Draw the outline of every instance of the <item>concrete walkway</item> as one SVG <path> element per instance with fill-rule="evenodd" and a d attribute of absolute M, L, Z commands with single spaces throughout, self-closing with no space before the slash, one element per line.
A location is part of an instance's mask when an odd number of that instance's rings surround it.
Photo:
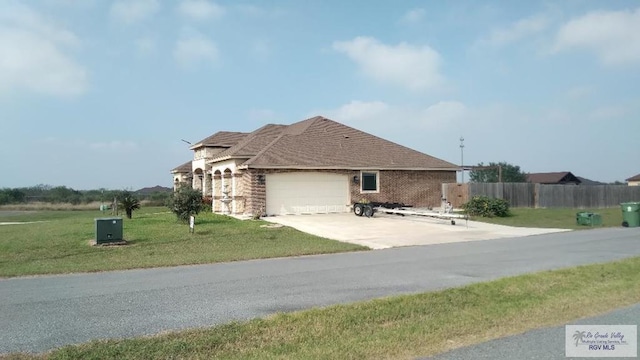
<path fill-rule="evenodd" d="M 480 222 L 460 220 L 455 225 L 451 225 L 449 221 L 413 216 L 404 216 L 377 214 L 373 218 L 358 217 L 351 213 L 334 214 L 292 215 L 265 217 L 264 220 L 292 227 L 304 232 L 330 239 L 362 245 L 375 249 L 382 249 L 394 247 L 437 244 L 528 236 L 568 231 L 564 229 L 550 229 L 511 227 Z"/>

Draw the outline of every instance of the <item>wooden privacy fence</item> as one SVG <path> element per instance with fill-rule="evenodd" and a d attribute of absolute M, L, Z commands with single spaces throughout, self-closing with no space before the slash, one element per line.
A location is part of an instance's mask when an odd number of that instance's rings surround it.
<path fill-rule="evenodd" d="M 443 184 L 442 194 L 455 207 L 459 207 L 474 196 L 486 196 L 492 198 L 499 198 L 507 200 L 511 207 L 560 208 L 597 208 L 618 207 L 622 202 L 640 201 L 640 186 L 612 185 L 549 185 L 526 183 L 475 183 L 457 184 Z"/>

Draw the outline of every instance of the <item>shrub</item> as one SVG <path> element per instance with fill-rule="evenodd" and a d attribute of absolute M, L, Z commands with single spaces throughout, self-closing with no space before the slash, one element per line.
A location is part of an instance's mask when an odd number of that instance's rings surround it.
<path fill-rule="evenodd" d="M 463 208 L 467 214 L 474 216 L 489 217 L 506 217 L 510 215 L 509 208 L 509 203 L 503 199 L 491 198 L 484 196 L 474 196 L 470 201 L 463 205 Z"/>
<path fill-rule="evenodd" d="M 197 214 L 202 210 L 203 206 L 202 193 L 198 190 L 193 189 L 188 185 L 181 185 L 173 194 L 169 201 L 167 206 L 174 212 L 179 220 L 185 223 L 189 221 L 190 216 Z"/>
<path fill-rule="evenodd" d="M 141 205 L 139 199 L 134 195 L 130 192 L 125 190 L 120 194 L 119 198 L 119 202 L 124 209 L 126 214 L 127 218 L 131 219 L 133 211 L 139 209 Z"/>

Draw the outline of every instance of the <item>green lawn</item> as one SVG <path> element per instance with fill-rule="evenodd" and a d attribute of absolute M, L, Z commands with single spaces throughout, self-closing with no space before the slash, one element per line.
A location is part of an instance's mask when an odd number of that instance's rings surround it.
<path fill-rule="evenodd" d="M 496 217 L 492 218 L 471 217 L 471 220 L 510 226 L 525 227 L 551 228 L 574 229 L 590 229 L 593 227 L 578 225 L 576 223 L 576 213 L 582 211 L 601 214 L 603 222 L 602 227 L 617 227 L 621 226 L 622 220 L 622 210 L 617 206 L 616 208 L 596 209 L 548 209 L 514 208 L 511 209 L 511 216 L 503 218 Z"/>
<path fill-rule="evenodd" d="M 367 249 L 361 246 L 321 238 L 286 227 L 278 228 L 264 228 L 259 226 L 269 223 L 262 221 L 242 221 L 226 216 L 204 213 L 197 217 L 195 234 L 190 234 L 188 226 L 177 222 L 174 215 L 160 208 L 144 208 L 135 212 L 133 219 L 123 219 L 124 237 L 130 244 L 126 246 L 94 247 L 89 245 L 89 240 L 95 238 L 94 218 L 108 216 L 97 211 L 52 211 L 0 216 L 0 222 L 46 221 L 32 224 L 0 226 L 0 278 L 26 275 L 98 271 L 222 262 L 241 260 L 351 251 Z"/>
<path fill-rule="evenodd" d="M 560 325 L 582 317 L 590 316 L 637 303 L 640 299 L 640 257 L 622 261 L 526 275 L 436 292 L 396 297 L 273 316 L 268 318 L 228 324 L 206 329 L 191 330 L 154 336 L 122 340 L 98 341 L 76 346 L 68 346 L 43 355 L 29 356 L 11 355 L 12 358 L 83 359 L 356 359 L 412 358 L 437 354 L 448 350 L 546 326 Z"/>

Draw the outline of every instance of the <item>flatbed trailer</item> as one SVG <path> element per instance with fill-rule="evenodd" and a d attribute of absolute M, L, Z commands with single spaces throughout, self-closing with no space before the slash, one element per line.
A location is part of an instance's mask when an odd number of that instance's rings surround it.
<path fill-rule="evenodd" d="M 370 203 L 355 203 L 353 207 L 353 211 L 356 216 L 361 216 L 372 217 L 376 212 L 380 212 L 388 214 L 394 214 L 404 216 L 418 216 L 450 221 L 451 225 L 455 225 L 457 220 L 463 220 L 468 221 L 468 216 L 465 214 L 458 214 L 442 211 L 413 209 L 411 206 L 407 206 L 403 204 L 393 203 L 378 203 L 372 202 Z"/>

